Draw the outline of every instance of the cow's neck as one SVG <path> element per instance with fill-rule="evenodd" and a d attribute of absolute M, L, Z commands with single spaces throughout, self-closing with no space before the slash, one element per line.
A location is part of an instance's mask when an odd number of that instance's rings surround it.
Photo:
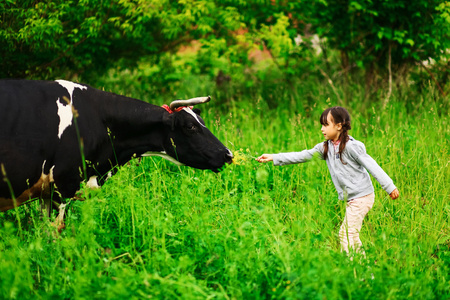
<path fill-rule="evenodd" d="M 104 122 L 110 131 L 110 136 L 114 146 L 115 154 L 119 164 L 125 163 L 134 156 L 140 156 L 147 152 L 154 152 L 159 153 L 164 151 L 162 143 L 164 139 L 163 115 L 167 113 L 163 108 L 134 99 L 120 96 L 118 96 L 117 101 L 112 101 L 115 103 L 108 103 L 108 108 Z"/>

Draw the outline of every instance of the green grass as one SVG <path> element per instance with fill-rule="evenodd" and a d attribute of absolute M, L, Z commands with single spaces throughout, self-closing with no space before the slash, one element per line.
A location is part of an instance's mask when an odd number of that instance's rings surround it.
<path fill-rule="evenodd" d="M 314 105 L 305 105 L 302 99 L 287 99 L 287 104 L 268 110 L 263 98 L 229 103 L 219 111 L 208 103 L 203 112 L 208 127 L 242 159 L 218 174 L 173 165 L 159 158 L 148 158 L 126 165 L 98 191 L 83 190 L 88 200 L 71 202 L 67 213 L 66 230 L 56 235 L 48 220 L 41 217 L 36 203 L 0 214 L 0 299 L 145 299 L 149 298 L 188 299 L 450 299 L 450 195 L 449 191 L 450 131 L 448 103 L 435 102 L 426 96 L 409 99 L 392 100 L 384 111 L 381 104 L 352 101 L 348 106 L 353 118 L 351 135 L 365 143 L 368 152 L 392 178 L 400 191 L 400 198 L 392 201 L 374 179 L 376 199 L 374 207 L 365 220 L 361 235 L 368 256 L 351 261 L 339 250 L 338 231 L 343 218 L 345 205 L 339 201 L 325 163 L 317 160 L 304 164 L 279 167 L 254 161 L 254 157 L 266 153 L 304 150 L 322 141 L 318 118 L 325 107 L 336 104 L 318 94 Z"/>

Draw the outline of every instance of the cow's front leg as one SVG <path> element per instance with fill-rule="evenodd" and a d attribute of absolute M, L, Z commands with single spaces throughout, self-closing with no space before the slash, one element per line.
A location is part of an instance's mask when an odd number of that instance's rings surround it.
<path fill-rule="evenodd" d="M 40 210 L 43 216 L 50 220 L 52 216 L 53 211 L 56 210 L 57 214 L 54 221 L 50 224 L 60 232 L 66 227 L 64 222 L 66 206 L 67 204 L 61 202 L 60 197 L 56 196 L 56 198 L 50 197 L 40 198 Z"/>
<path fill-rule="evenodd" d="M 59 234 L 65 227 L 65 221 L 64 223 L 66 208 L 68 204 L 69 203 L 61 203 L 59 206 L 58 210 L 58 214 L 53 223 L 51 224 L 58 230 Z"/>
<path fill-rule="evenodd" d="M 52 213 L 52 199 L 50 198 L 43 198 L 45 199 L 40 199 L 40 210 L 43 216 L 50 218 Z"/>

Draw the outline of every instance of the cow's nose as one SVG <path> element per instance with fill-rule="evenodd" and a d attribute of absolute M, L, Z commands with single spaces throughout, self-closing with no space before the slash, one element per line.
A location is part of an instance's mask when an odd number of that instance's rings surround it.
<path fill-rule="evenodd" d="M 227 153 L 225 155 L 225 159 L 227 163 L 231 163 L 234 156 L 233 156 L 232 152 L 228 149 L 227 148 Z"/>

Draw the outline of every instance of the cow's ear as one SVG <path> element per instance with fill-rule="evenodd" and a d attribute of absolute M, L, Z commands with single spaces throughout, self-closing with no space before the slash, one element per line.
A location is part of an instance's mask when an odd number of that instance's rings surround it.
<path fill-rule="evenodd" d="M 202 114 L 201 113 L 201 110 L 197 108 L 194 108 L 193 111 L 195 113 L 198 115 Z"/>

